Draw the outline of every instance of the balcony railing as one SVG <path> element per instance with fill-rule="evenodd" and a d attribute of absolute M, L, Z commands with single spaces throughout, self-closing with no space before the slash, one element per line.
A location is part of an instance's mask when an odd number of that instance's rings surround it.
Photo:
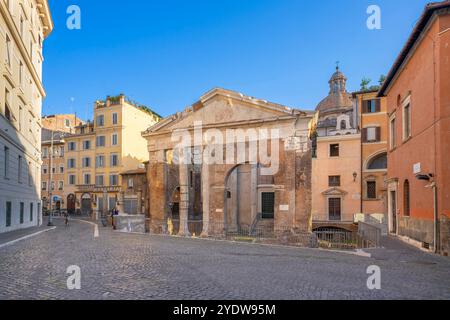
<path fill-rule="evenodd" d="M 97 193 L 104 192 L 121 192 L 121 187 L 119 186 L 107 186 L 87 185 L 76 185 L 76 189 L 77 188 L 79 192 L 99 192 Z"/>

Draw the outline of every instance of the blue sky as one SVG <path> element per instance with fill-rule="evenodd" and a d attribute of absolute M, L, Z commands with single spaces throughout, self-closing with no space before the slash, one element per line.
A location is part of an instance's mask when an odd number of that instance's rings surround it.
<path fill-rule="evenodd" d="M 381 74 L 386 74 L 405 42 L 428 0 L 324 0 L 320 1 L 286 0 L 139 0 L 121 1 L 99 0 L 49 0 L 56 28 L 45 43 L 44 83 L 47 93 L 43 114 L 76 112 L 83 119 L 91 118 L 93 101 L 124 92 L 133 99 L 149 106 L 162 115 L 167 116 L 192 104 L 203 94 L 214 87 L 222 87 L 267 100 L 303 109 L 313 109 L 328 93 L 328 81 L 337 61 L 348 78 L 348 91 L 358 90 L 362 77 L 370 77 L 375 85 Z M 367 7 L 372 4 L 379 5 L 382 11 L 382 30 L 370 30 L 366 27 Z M 67 7 L 75 3 L 81 8 L 82 30 L 66 29 Z"/>

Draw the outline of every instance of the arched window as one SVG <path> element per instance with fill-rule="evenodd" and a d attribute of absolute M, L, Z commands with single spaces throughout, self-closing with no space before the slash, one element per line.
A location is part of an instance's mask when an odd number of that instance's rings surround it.
<path fill-rule="evenodd" d="M 345 120 L 341 120 L 340 126 L 341 130 L 346 130 L 347 129 L 346 122 Z"/>
<path fill-rule="evenodd" d="M 369 161 L 367 168 L 369 170 L 382 170 L 387 169 L 387 153 L 383 153 L 376 156 Z"/>
<path fill-rule="evenodd" d="M 406 216 L 410 216 L 410 185 L 408 180 L 405 180 L 404 185 L 404 191 L 403 189 L 404 197 L 404 215 Z"/>

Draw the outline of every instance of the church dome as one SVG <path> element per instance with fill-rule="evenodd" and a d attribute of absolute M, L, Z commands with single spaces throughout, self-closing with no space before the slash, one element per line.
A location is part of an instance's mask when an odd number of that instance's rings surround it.
<path fill-rule="evenodd" d="M 351 94 L 346 91 L 346 83 L 347 79 L 343 73 L 339 69 L 339 67 L 336 67 L 336 72 L 334 73 L 329 81 L 330 89 L 329 95 L 317 105 L 316 111 L 325 112 L 337 109 L 347 109 L 353 106 L 352 98 Z"/>

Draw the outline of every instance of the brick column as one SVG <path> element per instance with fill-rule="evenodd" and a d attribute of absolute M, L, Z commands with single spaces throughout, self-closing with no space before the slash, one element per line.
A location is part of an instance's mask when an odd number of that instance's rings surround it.
<path fill-rule="evenodd" d="M 178 236 L 184 236 L 189 237 L 190 235 L 188 226 L 189 206 L 189 167 L 188 165 L 189 161 L 187 161 L 188 154 L 187 150 L 183 150 L 182 154 L 180 157 L 179 171 L 180 183 L 180 224 Z"/>
<path fill-rule="evenodd" d="M 201 175 L 202 179 L 202 190 L 203 206 L 202 211 L 203 209 L 203 228 L 202 232 L 201 237 L 208 237 L 209 235 L 210 210 L 210 188 L 209 169 L 209 165 L 204 162 L 206 161 L 203 161 L 202 167 L 202 171 Z"/>

